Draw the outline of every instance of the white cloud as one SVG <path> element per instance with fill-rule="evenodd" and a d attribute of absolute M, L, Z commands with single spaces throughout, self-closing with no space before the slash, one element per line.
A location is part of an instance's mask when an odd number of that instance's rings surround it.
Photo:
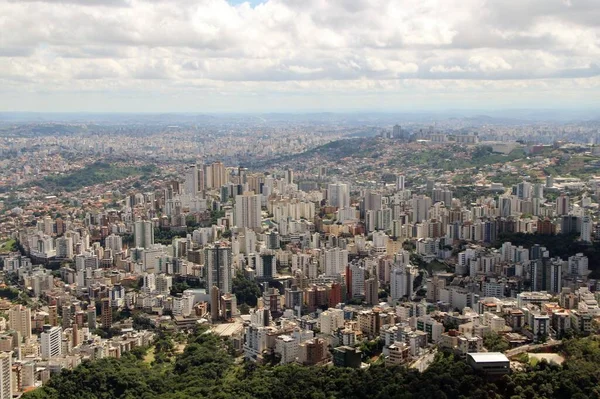
<path fill-rule="evenodd" d="M 274 93 L 305 96 L 307 104 L 312 104 L 311 97 L 322 91 L 351 96 L 421 88 L 441 96 L 439 89 L 452 91 L 468 100 L 469 94 L 487 90 L 492 97 L 497 95 L 494 87 L 530 91 L 534 95 L 542 91 L 581 90 L 581 104 L 597 104 L 600 48 L 600 8 L 595 0 L 564 1 L 560 0 L 504 0 L 268 0 L 256 6 L 245 3 L 233 6 L 224 0 L 0 0 L 0 93 L 17 101 L 0 100 L 0 109 L 28 103 L 24 93 L 55 93 L 62 98 L 81 95 L 81 91 L 97 93 L 123 93 L 141 102 L 151 90 L 165 94 L 214 95 L 253 91 L 254 96 L 268 96 Z M 68 108 L 73 104 L 54 102 L 48 106 Z M 165 104 L 176 109 L 180 103 Z"/>

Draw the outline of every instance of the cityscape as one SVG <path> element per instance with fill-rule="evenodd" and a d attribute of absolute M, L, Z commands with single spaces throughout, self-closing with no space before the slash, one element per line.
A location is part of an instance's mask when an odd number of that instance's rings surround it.
<path fill-rule="evenodd" d="M 505 2 L 504 6 L 483 1 L 383 1 L 377 5 L 367 2 L 178 0 L 42 1 L 0 1 L 2 44 L 0 51 L 0 297 L 0 399 L 77 398 L 600 398 L 600 120 L 598 108 L 599 7 L 592 1 Z"/>

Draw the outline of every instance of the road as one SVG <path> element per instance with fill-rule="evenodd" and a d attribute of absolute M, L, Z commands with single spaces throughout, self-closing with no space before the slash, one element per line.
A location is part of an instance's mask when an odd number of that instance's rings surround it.
<path fill-rule="evenodd" d="M 541 348 L 559 346 L 563 341 L 549 340 L 549 343 L 530 345 L 525 345 L 509 350 L 505 352 L 506 357 L 510 358 L 519 354 L 526 352 L 535 350 Z"/>

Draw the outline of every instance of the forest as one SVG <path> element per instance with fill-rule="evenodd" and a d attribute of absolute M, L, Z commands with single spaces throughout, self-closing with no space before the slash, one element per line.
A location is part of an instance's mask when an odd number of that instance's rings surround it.
<path fill-rule="evenodd" d="M 57 190 L 75 191 L 84 187 L 100 184 L 122 179 L 136 175 L 146 175 L 155 173 L 157 169 L 154 165 L 145 165 L 140 167 L 134 166 L 127 166 L 107 163 L 99 161 L 67 174 L 47 176 L 43 179 L 33 182 L 33 185 L 37 186 L 49 192 Z"/>
<path fill-rule="evenodd" d="M 598 337 L 567 340 L 561 350 L 567 360 L 560 366 L 542 361 L 534 365 L 525 365 L 521 371 L 515 371 L 493 383 L 474 373 L 464 361 L 449 354 L 440 353 L 430 367 L 423 373 L 402 367 L 387 368 L 382 365 L 373 365 L 364 370 L 328 367 L 307 367 L 298 365 L 258 366 L 252 363 L 235 361 L 230 343 L 210 333 L 203 327 L 189 337 L 184 352 L 177 354 L 168 335 L 161 333 L 154 343 L 152 361 L 146 356 L 147 348 L 137 348 L 131 353 L 124 354 L 120 359 L 109 358 L 85 362 L 74 370 L 66 370 L 52 377 L 45 386 L 24 395 L 23 399 L 118 398 L 128 399 L 139 398 L 178 399 L 191 398 L 307 398 L 316 399 L 325 398 L 511 398 L 600 398 L 600 347 Z"/>

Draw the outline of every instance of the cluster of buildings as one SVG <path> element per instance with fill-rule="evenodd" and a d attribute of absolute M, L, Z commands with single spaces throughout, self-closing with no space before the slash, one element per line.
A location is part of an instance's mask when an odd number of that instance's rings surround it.
<path fill-rule="evenodd" d="M 76 365 L 84 359 L 114 356 L 151 342 L 153 333 L 135 327 L 131 319 L 116 317 L 122 312 L 143 314 L 155 325 L 187 330 L 200 323 L 212 323 L 216 332 L 227 330 L 240 352 L 249 360 L 312 365 L 329 363 L 359 368 L 373 355 L 360 348 L 376 346 L 387 365 L 409 364 L 431 353 L 433 347 L 447 348 L 463 356 L 484 351 L 484 336 L 496 332 L 512 346 L 593 331 L 593 321 L 599 316 L 596 280 L 590 278 L 591 264 L 583 252 L 562 258 L 551 255 L 553 249 L 535 245 L 527 248 L 507 242 L 494 249 L 502 233 L 576 236 L 581 243 L 590 244 L 597 238 L 597 187 L 590 187 L 591 193 L 558 190 L 550 176 L 544 184 L 525 181 L 506 188 L 495 186 L 474 201 L 457 198 L 454 185 L 429 178 L 422 186 L 397 173 L 391 183 L 368 186 L 330 175 L 320 166 L 317 179 L 303 179 L 288 168 L 269 174 L 212 162 L 185 166 L 180 177 L 124 195 L 108 192 L 102 206 L 74 206 L 72 212 L 32 214 L 10 234 L 22 248 L 22 253 L 3 254 L 5 280 L 14 279 L 30 301 L 27 305 L 6 304 L 4 325 L 0 325 L 0 346 L 9 362 L 12 392 L 20 392 L 46 380 L 51 372 Z M 242 302 L 235 292 L 236 277 L 261 288 L 256 306 Z M 418 132 L 417 138 L 443 143 L 449 139 L 438 134 Z M 454 135 L 453 141 L 475 145 L 478 136 Z M 122 332 L 109 339 L 102 338 L 98 329 Z M 389 138 L 408 138 L 398 126 Z"/>

